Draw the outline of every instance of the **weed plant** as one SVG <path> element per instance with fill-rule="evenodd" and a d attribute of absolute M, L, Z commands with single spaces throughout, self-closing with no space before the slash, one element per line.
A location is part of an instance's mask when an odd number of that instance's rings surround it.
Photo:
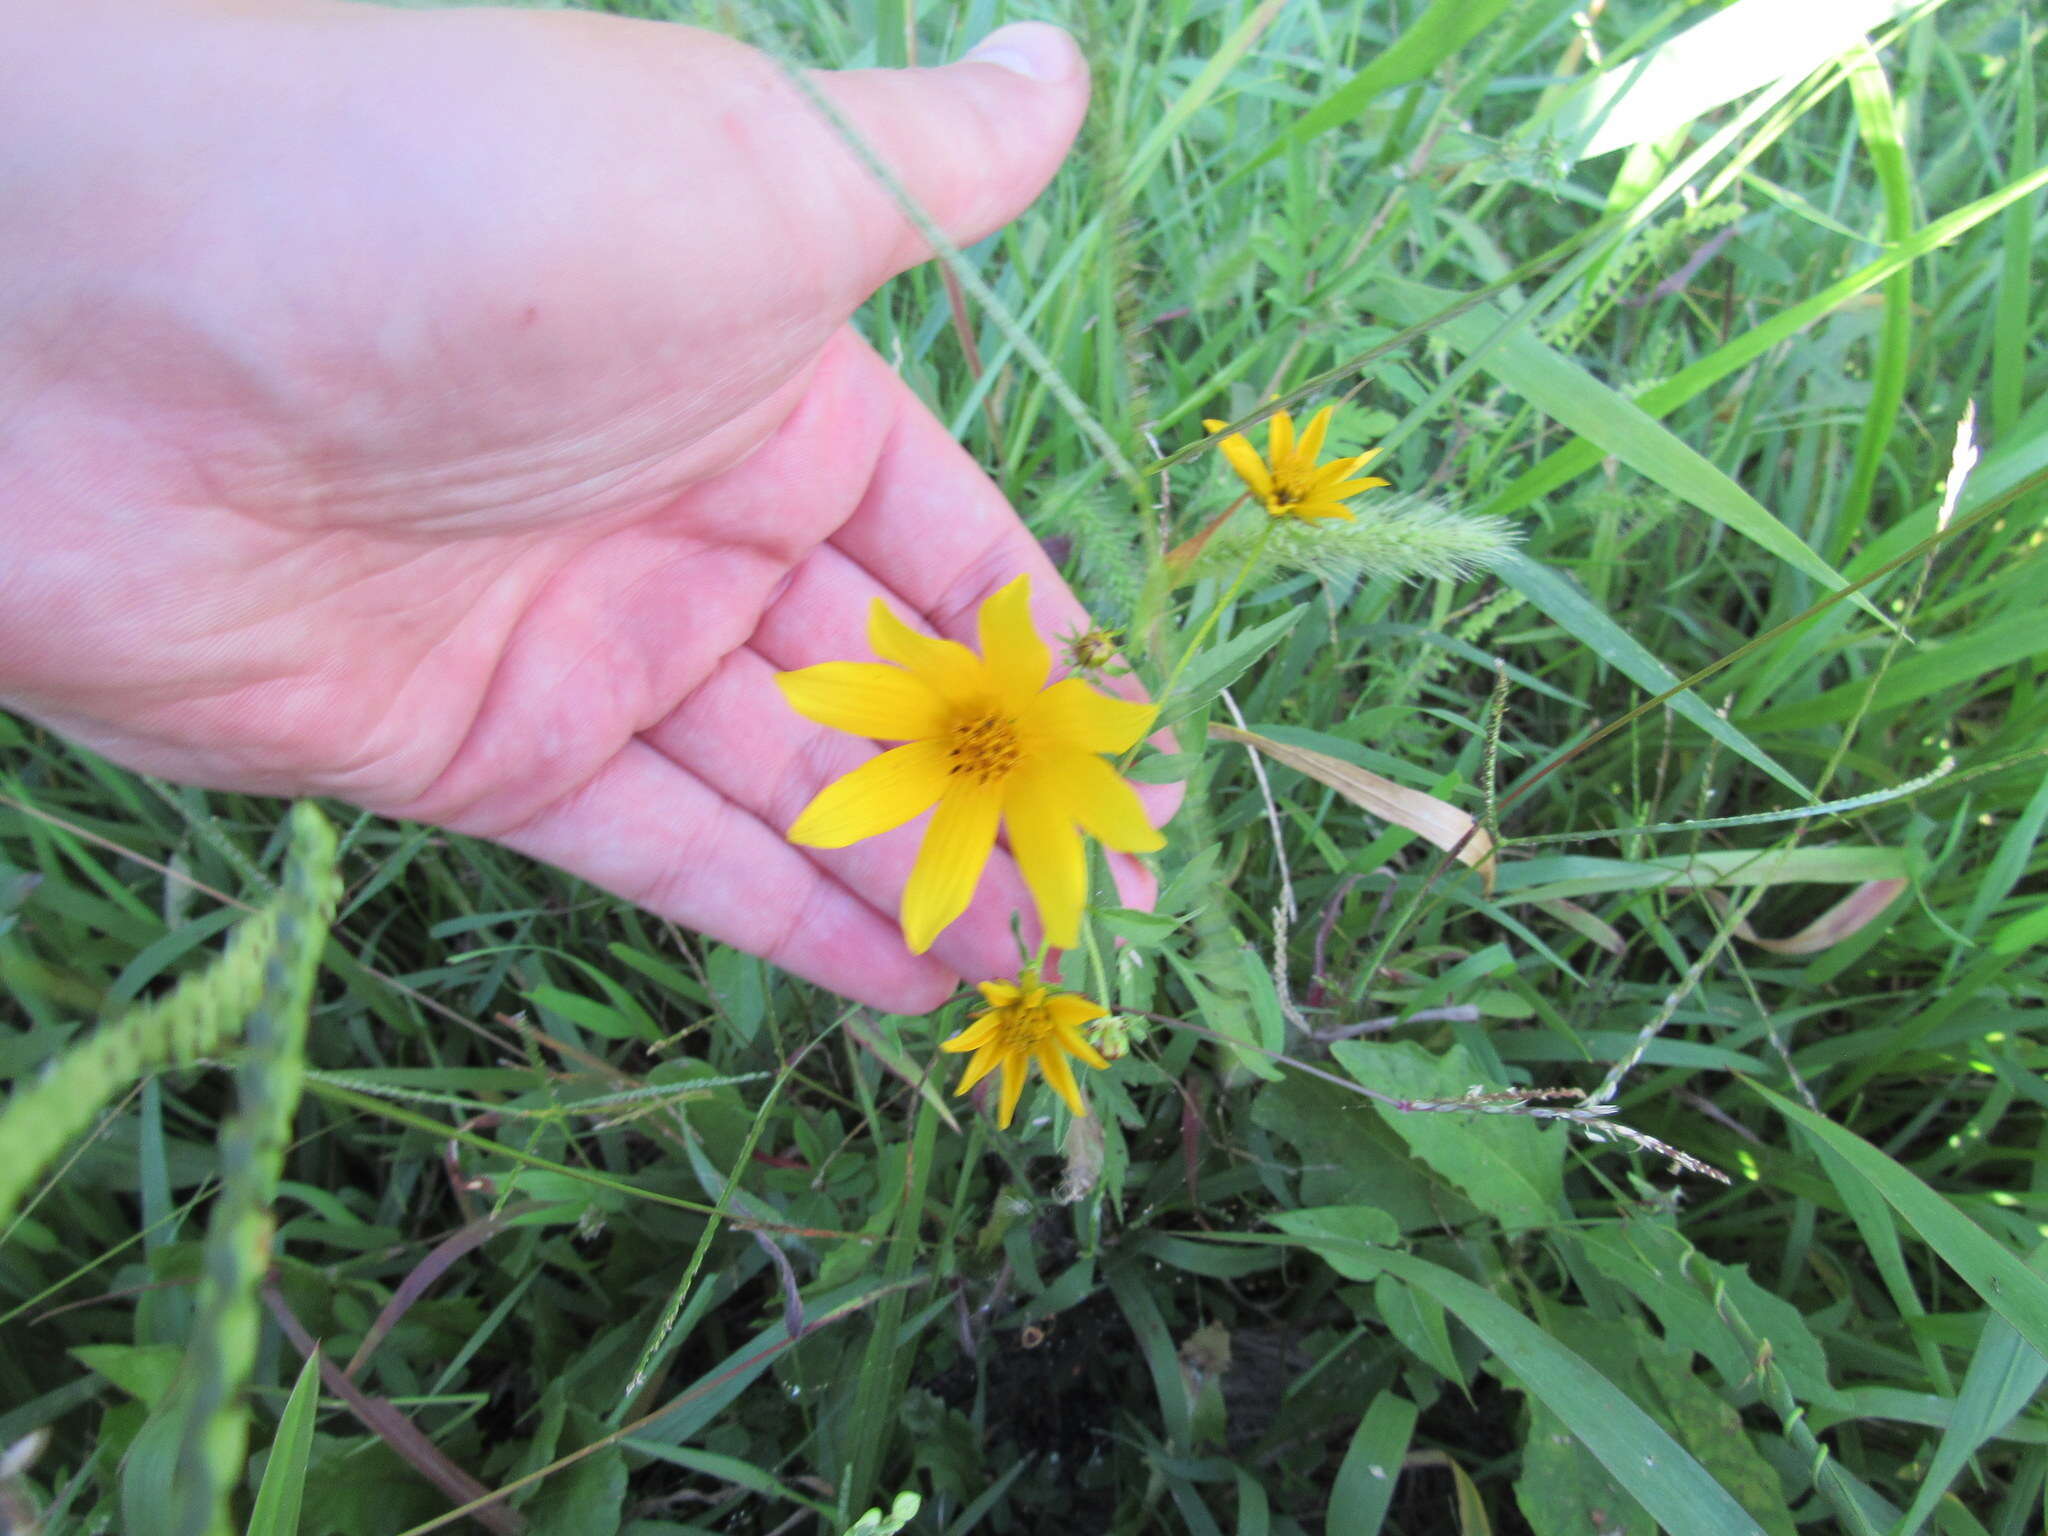
<path fill-rule="evenodd" d="M 2013 0 L 1880 4 L 1048 0 L 1092 57 L 1096 102 L 1078 154 L 1037 207 L 1001 236 L 892 283 L 859 322 L 999 481 L 1163 700 L 1178 746 L 1131 771 L 1187 781 L 1150 914 L 1094 905 L 1071 978 L 1115 1013 L 1085 1119 L 1034 1083 L 1009 1129 L 951 1090 L 971 993 L 931 1018 L 877 1017 L 496 848 L 331 807 L 329 816 L 148 781 L 0 716 L 0 1157 L 0 1530 L 397 1536 L 460 1528 L 566 1536 L 847 1530 L 1035 1531 L 1991 1534 L 2039 1531 L 2048 1469 L 2048 1128 L 2044 1060 L 2048 396 L 2033 245 L 2042 231 L 2038 13 Z M 848 66 L 950 58 L 1009 14 L 997 0 L 619 4 L 601 7 L 729 30 L 795 63 Z M 1383 449 L 1356 525 L 1269 528 L 1241 492 L 1203 423 L 1331 405 L 1333 447 Z"/>

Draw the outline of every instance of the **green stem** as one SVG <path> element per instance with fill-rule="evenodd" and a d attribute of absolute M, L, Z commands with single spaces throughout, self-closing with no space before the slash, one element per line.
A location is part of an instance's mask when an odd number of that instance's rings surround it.
<path fill-rule="evenodd" d="M 1274 519 L 1269 515 L 1250 553 L 1229 586 L 1204 618 L 1189 644 L 1183 649 L 1160 692 L 1158 701 L 1163 709 L 1171 700 L 1175 684 L 1216 625 L 1224 611 L 1230 606 L 1261 559 L 1271 537 Z"/>

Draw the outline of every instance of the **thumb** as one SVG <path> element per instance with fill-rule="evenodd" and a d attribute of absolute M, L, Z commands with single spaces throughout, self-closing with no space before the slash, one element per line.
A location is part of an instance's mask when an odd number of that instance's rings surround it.
<path fill-rule="evenodd" d="M 959 62 L 938 68 L 817 72 L 812 79 L 907 197 L 957 245 L 969 244 L 1002 227 L 1026 208 L 1056 173 L 1080 125 L 1088 100 L 1088 68 L 1071 36 L 1049 23 L 1023 22 L 997 29 Z M 872 264 L 869 287 L 931 255 L 930 247 L 889 189 L 858 154 L 837 157 L 860 185 L 844 189 L 854 207 L 861 255 Z"/>

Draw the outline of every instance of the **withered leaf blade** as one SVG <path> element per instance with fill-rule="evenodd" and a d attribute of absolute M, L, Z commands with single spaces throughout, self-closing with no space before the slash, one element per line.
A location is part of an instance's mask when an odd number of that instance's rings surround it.
<path fill-rule="evenodd" d="M 1797 933 L 1780 940 L 1759 935 L 1745 919 L 1735 925 L 1736 937 L 1769 952 L 1793 957 L 1814 954 L 1852 937 L 1878 917 L 1909 884 L 1903 877 L 1864 882 Z M 1706 895 L 1718 911 L 1725 912 L 1728 904 L 1720 892 L 1708 891 Z"/>
<path fill-rule="evenodd" d="M 1210 738 L 1245 745 L 1328 786 L 1369 813 L 1414 832 L 1480 873 L 1487 891 L 1491 893 L 1497 866 L 1492 840 L 1468 813 L 1434 796 L 1409 788 L 1331 755 L 1268 738 L 1256 733 L 1213 722 L 1209 727 Z"/>

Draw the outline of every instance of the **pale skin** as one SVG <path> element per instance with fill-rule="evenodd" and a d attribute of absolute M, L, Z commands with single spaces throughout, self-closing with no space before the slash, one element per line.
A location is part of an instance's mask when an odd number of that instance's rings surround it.
<path fill-rule="evenodd" d="M 1001 494 L 847 321 L 879 283 L 929 254 L 895 205 L 775 63 L 733 41 L 679 27 L 568 13 L 386 11 L 332 0 L 0 0 L 0 503 L 0 702 L 133 768 L 187 782 L 277 795 L 320 794 L 499 841 L 874 1007 L 921 1013 L 969 982 L 1016 971 L 1010 915 L 1030 902 L 1000 850 L 970 911 L 923 957 L 907 953 L 894 919 L 919 827 L 832 853 L 791 847 L 781 834 L 818 788 L 878 749 L 800 720 L 772 686 L 776 670 L 863 658 L 869 599 L 970 644 L 979 601 L 1027 572 L 1042 633 L 1079 630 L 1087 617 Z M 937 69 L 812 76 L 957 243 L 977 241 L 1021 212 L 1056 171 L 1085 110 L 1088 72 L 1065 34 L 1035 25 L 996 35 L 993 54 Z M 1149 901 L 1149 877 L 1117 855 L 1121 900 Z"/>

